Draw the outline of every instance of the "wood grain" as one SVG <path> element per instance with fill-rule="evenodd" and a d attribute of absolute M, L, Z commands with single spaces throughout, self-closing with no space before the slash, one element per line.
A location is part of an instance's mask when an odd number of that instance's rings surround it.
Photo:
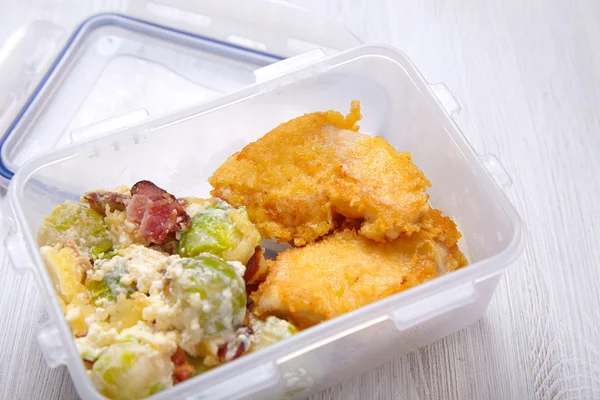
<path fill-rule="evenodd" d="M 358 377 L 352 378 L 316 395 L 310 400 L 398 399 L 600 399 L 600 297 L 598 290 L 600 279 L 600 37 L 600 1 L 512 0 L 489 2 L 477 0 L 376 0 L 295 0 L 299 4 L 347 26 L 365 42 L 391 44 L 407 53 L 430 82 L 444 81 L 464 108 L 456 121 L 478 153 L 496 153 L 515 182 L 507 192 L 523 219 L 529 235 L 524 254 L 502 279 L 485 317 L 473 326 Z M 18 275 L 4 267 L 0 287 L 0 399 L 75 399 L 76 393 L 65 368 L 49 369 L 44 363 L 35 339 L 38 324 L 46 318 L 30 277 Z M 0 35 L 10 26 L 2 23 Z"/>

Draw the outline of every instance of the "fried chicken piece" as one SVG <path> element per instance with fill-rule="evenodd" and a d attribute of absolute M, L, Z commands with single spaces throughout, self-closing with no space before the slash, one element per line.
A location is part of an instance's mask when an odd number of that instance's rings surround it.
<path fill-rule="evenodd" d="M 453 221 L 438 210 L 431 209 L 420 218 L 421 230 L 409 236 L 404 235 L 392 241 L 379 243 L 366 238 L 349 229 L 336 232 L 315 243 L 282 252 L 275 261 L 268 260 L 270 271 L 266 281 L 250 296 L 255 305 L 253 312 L 258 315 L 273 315 L 288 320 L 300 328 L 306 328 L 386 297 L 462 267 L 468 263 L 456 244 L 461 235 Z"/>
<path fill-rule="evenodd" d="M 264 238 L 273 238 L 284 242 L 293 241 L 298 246 L 312 242 L 335 229 L 335 215 L 340 214 L 347 218 L 360 219 L 362 223 L 359 233 L 377 241 L 393 240 L 402 233 L 410 234 L 419 230 L 418 217 L 429 208 L 425 191 L 430 184 L 421 171 L 414 165 L 408 152 L 400 153 L 382 138 L 359 133 L 357 122 L 361 117 L 359 102 L 355 100 L 347 117 L 336 111 L 310 113 L 279 125 L 260 139 L 233 155 L 215 171 L 209 181 L 214 188 L 211 194 L 224 200 L 235 207 L 245 206 L 251 220 L 257 227 Z"/>

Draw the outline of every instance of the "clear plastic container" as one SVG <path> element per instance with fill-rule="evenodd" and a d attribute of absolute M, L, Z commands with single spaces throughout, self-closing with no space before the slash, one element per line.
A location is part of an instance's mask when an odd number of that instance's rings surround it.
<path fill-rule="evenodd" d="M 39 285 L 50 318 L 38 336 L 49 366 L 66 365 L 83 400 L 100 398 L 87 377 L 36 244 L 36 232 L 43 218 L 56 205 L 67 199 L 77 199 L 85 191 L 101 187 L 108 188 L 148 178 L 177 195 L 208 195 L 209 187 L 206 181 L 216 167 L 231 154 L 282 122 L 306 112 L 331 109 L 347 111 L 352 99 L 361 100 L 363 117 L 360 131 L 383 137 L 399 150 L 411 150 L 414 161 L 432 182 L 431 203 L 455 220 L 464 236 L 462 246 L 469 258 L 470 266 L 392 296 L 311 328 L 261 351 L 245 356 L 156 395 L 152 399 L 238 399 L 301 398 L 398 357 L 472 324 L 482 316 L 503 272 L 518 256 L 523 245 L 523 234 L 519 217 L 499 186 L 510 184 L 510 180 L 495 157 L 475 154 L 449 115 L 459 107 L 444 85 L 428 85 L 406 56 L 390 47 L 360 46 L 326 58 L 318 49 L 257 70 L 255 83 L 234 93 L 170 116 L 154 119 L 42 155 L 19 168 L 9 187 L 5 211 L 10 223 L 10 234 L 4 244 L 14 267 L 31 273 Z"/>

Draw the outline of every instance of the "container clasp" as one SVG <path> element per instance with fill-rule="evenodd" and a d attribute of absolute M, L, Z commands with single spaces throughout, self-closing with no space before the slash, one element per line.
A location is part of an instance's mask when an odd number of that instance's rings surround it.
<path fill-rule="evenodd" d="M 457 115 L 461 112 L 461 107 L 457 100 L 444 83 L 436 83 L 434 84 L 430 84 L 431 89 L 441 104 L 448 114 L 453 115 Z"/>
<path fill-rule="evenodd" d="M 10 262 L 12 266 L 17 272 L 25 270 L 33 270 L 33 265 L 29 256 L 23 237 L 20 234 L 16 233 L 9 236 L 4 240 L 4 246 Z"/>
<path fill-rule="evenodd" d="M 67 356 L 66 351 L 62 343 L 59 330 L 50 322 L 45 323 L 37 336 L 38 343 L 42 349 L 45 360 L 47 364 L 50 368 L 54 368 L 65 363 Z"/>
<path fill-rule="evenodd" d="M 489 172 L 500 187 L 506 189 L 512 186 L 512 180 L 510 176 L 504 167 L 498 159 L 494 154 L 485 154 L 479 156 L 480 159 Z"/>

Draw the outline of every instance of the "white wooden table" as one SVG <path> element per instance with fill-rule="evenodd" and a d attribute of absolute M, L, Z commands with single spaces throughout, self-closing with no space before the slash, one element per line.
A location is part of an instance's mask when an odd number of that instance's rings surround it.
<path fill-rule="evenodd" d="M 314 396 L 313 400 L 392 399 L 600 399 L 600 165 L 600 2 L 593 0 L 510 0 L 494 1 L 472 0 L 298 0 L 294 2 L 346 25 L 364 41 L 391 44 L 407 53 L 430 82 L 444 81 L 464 108 L 456 120 L 477 151 L 496 153 L 515 182 L 507 192 L 523 218 L 529 234 L 524 256 L 506 273 L 484 318 L 469 328 Z M 0 280 L 0 399 L 69 399 L 78 398 L 65 368 L 51 370 L 45 365 L 35 339 L 37 325 L 46 318 L 31 278 L 3 268 Z M 5 33 L 13 22 L 2 20 L 0 34 Z"/>

